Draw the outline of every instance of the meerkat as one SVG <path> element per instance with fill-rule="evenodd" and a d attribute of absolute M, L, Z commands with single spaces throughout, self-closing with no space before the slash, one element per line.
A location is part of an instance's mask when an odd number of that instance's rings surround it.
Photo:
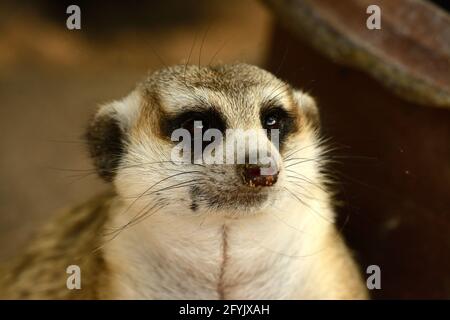
<path fill-rule="evenodd" d="M 334 224 L 333 197 L 324 174 L 326 160 L 324 143 L 319 134 L 319 117 L 315 100 L 306 93 L 296 89 L 261 68 L 245 64 L 211 66 L 178 65 L 153 72 L 125 98 L 101 106 L 87 129 L 86 140 L 98 175 L 110 185 L 110 191 L 59 215 L 44 229 L 20 257 L 1 268 L 0 298 L 41 299 L 366 299 L 367 291 L 356 263 Z M 271 148 L 271 156 L 277 168 L 272 174 L 263 177 L 258 164 L 178 164 L 170 159 L 175 143 L 170 135 L 177 127 L 192 130 L 195 120 L 200 120 L 205 128 L 228 129 L 279 129 L 279 148 Z M 70 290 L 67 286 L 67 266 L 79 266 L 81 288 Z M 268 136 L 263 136 L 267 143 L 272 144 Z"/>

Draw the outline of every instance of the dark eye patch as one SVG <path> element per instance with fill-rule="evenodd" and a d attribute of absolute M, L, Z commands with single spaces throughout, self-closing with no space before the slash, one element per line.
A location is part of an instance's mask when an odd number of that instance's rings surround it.
<path fill-rule="evenodd" d="M 177 129 L 183 128 L 189 131 L 191 136 L 191 150 L 194 150 L 194 133 L 195 121 L 201 121 L 203 135 L 208 129 L 219 129 L 224 135 L 226 128 L 226 123 L 218 111 L 212 108 L 207 108 L 209 109 L 187 111 L 165 119 L 163 130 L 166 138 L 170 139 L 173 132 Z M 215 141 L 203 141 L 203 138 L 201 142 L 203 151 L 206 147 L 206 146 Z M 191 153 L 192 159 L 190 160 L 194 161 L 194 152 Z"/>
<path fill-rule="evenodd" d="M 296 125 L 296 115 L 288 111 L 279 105 L 271 105 L 265 106 L 261 109 L 260 117 L 261 123 L 263 128 L 268 130 L 268 135 L 270 139 L 270 129 L 278 129 L 280 134 L 279 139 L 280 147 L 281 147 L 289 135 L 297 130 Z"/>

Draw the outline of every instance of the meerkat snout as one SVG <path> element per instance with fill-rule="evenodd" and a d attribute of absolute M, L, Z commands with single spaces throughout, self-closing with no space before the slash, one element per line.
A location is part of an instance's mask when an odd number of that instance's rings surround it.
<path fill-rule="evenodd" d="M 265 173 L 262 166 L 257 164 L 244 164 L 246 165 L 241 165 L 237 167 L 238 172 L 241 174 L 242 178 L 244 184 L 251 187 L 268 187 L 273 186 L 277 182 L 278 178 L 279 171 L 276 169 L 272 169 L 268 168 L 270 172 Z"/>

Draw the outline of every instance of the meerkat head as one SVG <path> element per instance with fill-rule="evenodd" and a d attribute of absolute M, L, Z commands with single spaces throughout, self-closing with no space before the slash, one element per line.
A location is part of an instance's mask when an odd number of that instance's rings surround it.
<path fill-rule="evenodd" d="M 120 197 L 133 203 L 141 202 L 144 209 L 167 207 L 175 214 L 224 213 L 234 215 L 262 212 L 267 206 L 282 204 L 285 199 L 305 195 L 319 177 L 318 159 L 320 152 L 317 130 L 319 118 L 314 100 L 307 94 L 295 89 L 266 71 L 254 66 L 243 64 L 204 67 L 179 65 L 154 72 L 129 95 L 123 99 L 102 106 L 91 123 L 86 136 L 91 154 L 100 177 L 114 184 Z M 253 155 L 266 154 L 264 158 Z M 187 157 L 181 153 L 190 151 Z"/>

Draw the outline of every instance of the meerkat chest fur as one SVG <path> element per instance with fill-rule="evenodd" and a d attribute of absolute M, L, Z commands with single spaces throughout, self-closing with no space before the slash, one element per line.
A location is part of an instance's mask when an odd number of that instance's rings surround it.
<path fill-rule="evenodd" d="M 307 284 L 308 274 L 314 266 L 314 262 L 321 250 L 326 248 L 326 244 L 319 235 L 327 232 L 327 226 L 310 213 L 302 216 L 293 202 L 287 212 L 271 209 L 257 215 L 241 219 L 218 217 L 172 217 L 162 212 L 135 226 L 132 232 L 121 232 L 114 241 L 105 246 L 106 260 L 114 269 L 113 284 L 115 297 L 124 299 L 290 299 L 308 296 L 298 289 Z M 129 216 L 117 214 L 114 225 L 121 226 L 129 222 Z M 290 210 L 297 213 L 296 217 L 286 213 Z M 307 228 L 310 235 L 306 235 L 301 230 Z"/>

